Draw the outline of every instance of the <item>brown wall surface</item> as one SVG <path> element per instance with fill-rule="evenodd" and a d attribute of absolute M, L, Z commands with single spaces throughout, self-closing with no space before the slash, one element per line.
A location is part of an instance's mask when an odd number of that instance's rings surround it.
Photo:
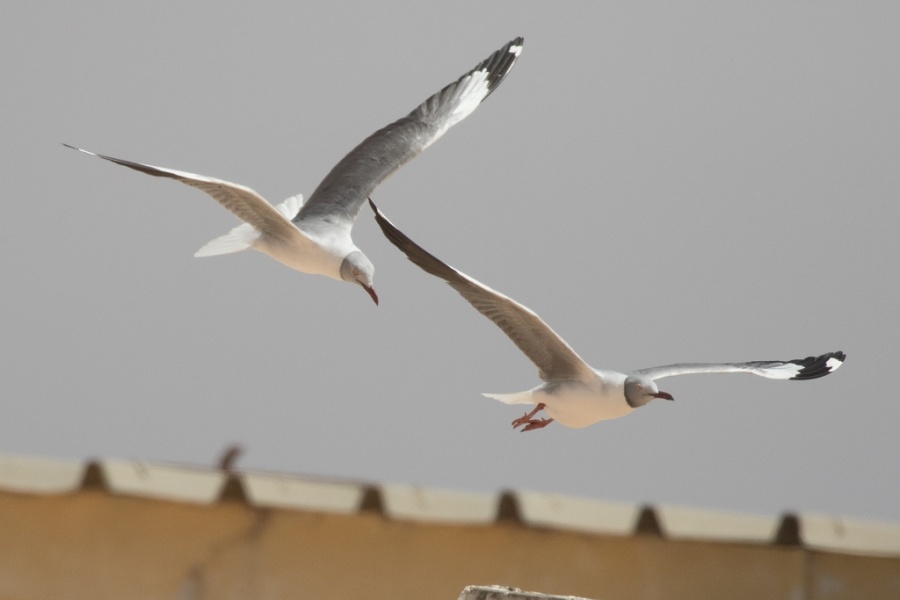
<path fill-rule="evenodd" d="M 390 520 L 377 511 L 340 514 L 257 508 L 237 500 L 205 505 L 120 496 L 96 489 L 57 495 L 0 494 L 0 600 L 65 599 L 274 599 L 306 597 L 388 599 L 456 598 L 466 584 L 500 584 L 529 590 L 599 599 L 763 598 L 778 599 L 900 598 L 900 558 L 877 558 L 815 552 L 796 546 L 669 540 L 656 535 L 607 536 L 531 527 L 510 520 L 483 525 L 449 525 Z"/>

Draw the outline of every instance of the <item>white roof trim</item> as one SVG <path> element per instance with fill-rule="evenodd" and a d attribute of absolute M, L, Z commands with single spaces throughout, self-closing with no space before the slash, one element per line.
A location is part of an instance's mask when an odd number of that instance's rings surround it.
<path fill-rule="evenodd" d="M 653 507 L 665 536 L 674 539 L 683 539 L 762 543 L 770 543 L 774 541 L 781 521 L 779 517 L 774 517 L 665 505 L 657 505 Z"/>
<path fill-rule="evenodd" d="M 351 483 L 339 483 L 305 480 L 283 475 L 247 473 L 238 475 L 250 503 L 256 506 L 300 510 L 340 513 L 355 513 L 360 509 L 365 491 L 364 486 Z"/>
<path fill-rule="evenodd" d="M 151 463 L 116 460 L 105 460 L 98 462 L 105 481 L 111 492 L 126 495 L 143 496 L 166 500 L 208 504 L 216 502 L 227 479 L 226 475 L 220 471 L 201 470 Z"/>
<path fill-rule="evenodd" d="M 530 525 L 612 535 L 631 535 L 634 531 L 641 507 L 636 504 L 618 503 L 529 491 L 515 491 L 511 492 L 516 500 L 523 520 Z"/>
<path fill-rule="evenodd" d="M 879 522 L 816 514 L 799 514 L 800 535 L 804 545 L 815 549 L 843 553 L 891 556 L 900 556 L 900 524 Z"/>
<path fill-rule="evenodd" d="M 380 487 L 385 514 L 392 519 L 434 522 L 477 524 L 491 524 L 496 520 L 499 497 L 495 494 L 482 494 L 420 487 L 402 484 L 385 484 Z"/>
<path fill-rule="evenodd" d="M 10 455 L 0 455 L 0 489 L 13 492 L 47 494 L 72 492 L 81 486 L 86 468 L 85 463 Z"/>

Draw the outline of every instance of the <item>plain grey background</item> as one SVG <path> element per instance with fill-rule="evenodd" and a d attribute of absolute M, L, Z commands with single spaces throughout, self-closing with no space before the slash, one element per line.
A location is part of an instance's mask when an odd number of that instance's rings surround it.
<path fill-rule="evenodd" d="M 80 459 L 99 456 L 211 464 L 226 443 L 247 447 L 239 467 L 487 491 L 513 487 L 625 501 L 677 504 L 763 513 L 797 510 L 900 520 L 900 394 L 896 377 L 900 128 L 900 10 L 895 3 L 577 3 L 463 2 L 425 4 L 417 1 L 378 3 L 7 3 L 0 25 L 3 310 L 0 314 L 3 416 L 0 420 L 0 452 Z M 203 192 L 71 152 L 60 141 L 132 160 L 228 179 L 251 187 L 275 203 L 299 191 L 308 196 L 328 170 L 366 135 L 401 116 L 518 34 L 526 38 L 521 58 L 504 83 L 478 110 L 378 189 L 374 198 L 395 223 L 440 258 L 534 309 L 594 367 L 625 370 L 685 361 L 788 359 L 842 349 L 849 359 L 837 374 L 809 383 L 731 375 L 682 377 L 664 380 L 676 403 L 657 402 L 627 417 L 578 431 L 556 426 L 523 435 L 508 426 L 523 411 L 479 396 L 527 389 L 539 383 L 535 369 L 501 333 L 446 285 L 418 270 L 384 239 L 366 208 L 353 234 L 375 265 L 380 308 L 352 286 L 291 271 L 256 252 L 194 260 L 193 251 L 238 223 Z"/>

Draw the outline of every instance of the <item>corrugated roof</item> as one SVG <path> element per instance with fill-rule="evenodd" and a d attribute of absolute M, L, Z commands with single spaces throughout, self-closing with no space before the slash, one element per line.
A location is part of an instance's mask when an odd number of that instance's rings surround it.
<path fill-rule="evenodd" d="M 364 486 L 357 483 L 345 483 L 308 480 L 292 476 L 269 474 L 243 473 L 236 475 L 243 486 L 248 502 L 254 506 L 299 510 L 340 513 L 353 513 L 360 510 L 365 492 Z"/>
<path fill-rule="evenodd" d="M 6 455 L 0 455 L 0 492 L 43 495 L 69 493 L 84 488 L 100 488 L 112 494 L 186 503 L 209 504 L 237 499 L 255 507 L 348 514 L 373 510 L 392 520 L 484 526 L 509 519 L 530 527 L 568 530 L 591 534 L 622 536 L 652 534 L 667 539 L 763 544 L 796 545 L 819 551 L 884 556 L 900 556 L 900 524 L 868 521 L 808 513 L 763 516 L 662 505 L 649 506 L 610 502 L 516 489 L 495 494 L 463 492 L 400 484 L 373 484 L 280 474 L 249 472 L 225 472 L 218 469 L 121 460 L 69 461 Z"/>
<path fill-rule="evenodd" d="M 698 509 L 665 505 L 653 507 L 664 536 L 676 539 L 689 539 L 713 541 L 747 542 L 754 543 L 769 543 L 775 540 L 780 524 L 780 518 L 720 511 Z"/>
<path fill-rule="evenodd" d="M 6 491 L 41 494 L 62 493 L 73 491 L 82 484 L 86 465 L 78 463 L 38 458 L 0 455 L 0 488 Z"/>
<path fill-rule="evenodd" d="M 143 462 L 116 460 L 103 460 L 98 463 L 101 470 L 102 478 L 111 493 L 201 504 L 209 504 L 217 502 L 228 477 L 220 471 L 195 469 Z"/>
<path fill-rule="evenodd" d="M 396 484 L 384 484 L 378 486 L 386 516 L 393 519 L 432 522 L 476 524 L 490 524 L 497 520 L 498 497 L 492 494 L 463 492 Z"/>
<path fill-rule="evenodd" d="M 811 548 L 843 553 L 890 556 L 900 556 L 900 524 L 879 522 L 815 514 L 802 514 L 797 516 L 799 522 L 800 536 L 803 544 Z"/>
<path fill-rule="evenodd" d="M 516 502 L 521 519 L 529 525 L 542 527 L 612 535 L 629 535 L 635 532 L 641 506 L 624 503 L 615 503 L 553 494 L 523 491 L 510 492 Z"/>

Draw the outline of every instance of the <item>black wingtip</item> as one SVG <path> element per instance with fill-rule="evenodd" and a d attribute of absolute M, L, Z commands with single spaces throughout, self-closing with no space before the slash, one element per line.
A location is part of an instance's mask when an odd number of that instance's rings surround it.
<path fill-rule="evenodd" d="M 493 91 L 502 81 L 512 68 L 520 54 L 523 47 L 524 38 L 519 36 L 505 45 L 474 68 L 473 71 L 479 71 L 484 70 L 488 72 L 488 92 L 485 98 L 490 95 Z"/>
<path fill-rule="evenodd" d="M 792 360 L 787 362 L 798 365 L 802 367 L 792 380 L 808 380 L 823 377 L 838 369 L 846 359 L 846 354 L 842 351 L 836 351 L 817 356 L 810 356 L 803 359 Z"/>

